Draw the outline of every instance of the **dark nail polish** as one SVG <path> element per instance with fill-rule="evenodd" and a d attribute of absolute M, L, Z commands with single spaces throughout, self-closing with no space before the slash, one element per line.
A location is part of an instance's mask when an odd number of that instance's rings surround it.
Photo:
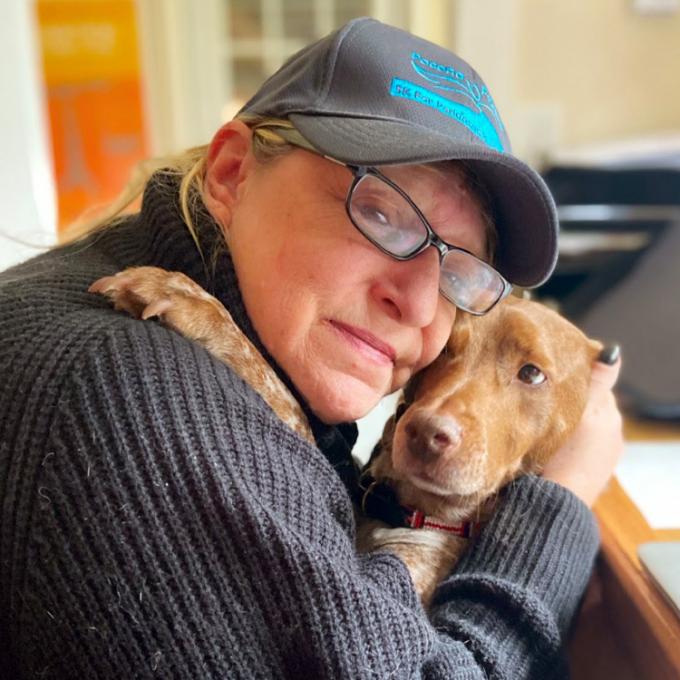
<path fill-rule="evenodd" d="M 620 356 L 620 346 L 616 344 L 605 346 L 598 357 L 598 361 L 607 365 L 612 365 L 616 363 Z"/>

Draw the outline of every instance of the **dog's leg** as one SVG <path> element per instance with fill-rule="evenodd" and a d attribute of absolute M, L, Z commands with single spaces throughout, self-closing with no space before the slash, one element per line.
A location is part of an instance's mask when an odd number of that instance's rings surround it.
<path fill-rule="evenodd" d="M 314 441 L 304 412 L 274 371 L 239 328 L 227 310 L 219 301 L 182 273 L 168 271 L 154 267 L 135 267 L 98 280 L 89 288 L 90 292 L 102 294 L 112 301 L 115 309 L 125 311 L 136 318 L 145 319 L 157 317 L 165 324 L 187 338 L 200 344 L 221 361 L 234 369 L 237 374 L 254 388 L 289 427 L 308 440 Z"/>
<path fill-rule="evenodd" d="M 437 585 L 449 574 L 468 545 L 468 540 L 437 531 L 423 529 L 415 530 L 408 528 L 391 528 L 381 521 L 370 519 L 364 519 L 359 522 L 357 533 L 357 547 L 360 552 L 372 552 L 378 550 L 384 550 L 396 555 L 404 562 L 409 571 L 415 589 L 419 596 L 424 607 L 428 607 Z"/>

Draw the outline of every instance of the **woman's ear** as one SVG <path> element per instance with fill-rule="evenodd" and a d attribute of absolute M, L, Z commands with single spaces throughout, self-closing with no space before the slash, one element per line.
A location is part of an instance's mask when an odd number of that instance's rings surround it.
<path fill-rule="evenodd" d="M 204 200 L 207 208 L 213 217 L 224 229 L 228 228 L 241 184 L 246 179 L 255 163 L 251 151 L 252 130 L 240 120 L 233 120 L 219 128 L 210 145 L 206 162 L 206 169 L 204 183 Z"/>

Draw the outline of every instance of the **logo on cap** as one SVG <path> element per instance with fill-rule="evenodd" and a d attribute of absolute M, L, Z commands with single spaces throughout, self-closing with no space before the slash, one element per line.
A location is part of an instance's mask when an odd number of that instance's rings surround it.
<path fill-rule="evenodd" d="M 497 129 L 503 130 L 503 126 L 492 98 L 486 87 L 481 87 L 460 71 L 450 66 L 443 65 L 422 56 L 415 51 L 411 55 L 411 65 L 415 72 L 433 88 L 456 95 L 462 101 L 455 101 L 432 91 L 418 84 L 399 78 L 393 78 L 390 89 L 391 96 L 408 99 L 436 110 L 460 123 L 488 146 L 500 152 L 505 151 Z"/>

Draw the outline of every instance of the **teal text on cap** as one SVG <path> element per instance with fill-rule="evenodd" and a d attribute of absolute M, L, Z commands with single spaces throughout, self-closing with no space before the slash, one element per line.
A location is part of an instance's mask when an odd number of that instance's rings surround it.
<path fill-rule="evenodd" d="M 485 86 L 482 91 L 477 84 L 471 81 L 461 72 L 451 67 L 440 64 L 413 52 L 411 56 L 411 64 L 415 72 L 436 89 L 452 92 L 470 101 L 470 105 L 461 102 L 453 101 L 418 84 L 398 78 L 392 80 L 390 91 L 392 96 L 405 98 L 434 109 L 456 120 L 488 146 L 499 152 L 504 152 L 504 148 L 495 125 L 489 116 L 493 118 L 499 127 L 503 128 L 493 100 Z"/>

